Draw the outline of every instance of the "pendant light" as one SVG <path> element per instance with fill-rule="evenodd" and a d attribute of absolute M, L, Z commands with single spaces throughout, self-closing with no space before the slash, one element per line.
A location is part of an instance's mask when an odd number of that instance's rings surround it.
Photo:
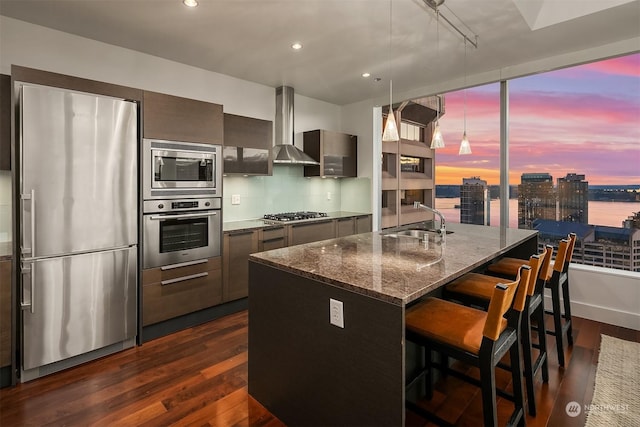
<path fill-rule="evenodd" d="M 466 98 L 467 74 L 467 41 L 465 37 L 464 48 L 465 48 L 464 55 L 464 95 L 463 118 L 463 124 L 464 128 L 463 135 L 460 146 L 459 151 L 459 155 L 463 155 L 472 154 L 470 144 L 467 136 L 466 127 L 466 106 L 467 102 Z"/>
<path fill-rule="evenodd" d="M 397 124 L 395 118 L 392 107 L 393 103 L 392 98 L 392 80 L 390 77 L 390 94 L 389 109 L 386 122 L 383 133 L 382 138 L 382 142 L 394 142 L 399 141 L 400 137 L 399 136 Z M 389 25 L 389 69 L 391 69 L 391 57 L 392 35 L 392 0 L 390 0 Z"/>
<path fill-rule="evenodd" d="M 437 107 L 437 113 L 435 125 L 430 147 L 432 149 L 442 148 L 445 146 L 441 131 L 439 125 L 439 116 L 441 109 L 441 99 L 440 95 L 437 95 L 438 104 Z M 440 64 L 439 57 L 439 11 L 436 7 L 436 20 L 437 42 L 437 63 Z"/>
<path fill-rule="evenodd" d="M 394 113 L 392 107 L 392 82 L 390 79 L 390 97 L 389 110 L 385 126 L 382 137 L 382 142 L 394 142 L 400 140 L 399 135 Z"/>

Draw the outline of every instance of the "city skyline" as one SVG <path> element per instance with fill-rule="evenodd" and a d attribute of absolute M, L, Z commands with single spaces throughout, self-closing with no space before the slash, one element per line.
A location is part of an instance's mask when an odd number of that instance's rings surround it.
<path fill-rule="evenodd" d="M 587 175 L 591 185 L 619 185 L 640 184 L 640 78 L 640 53 L 517 79 L 509 81 L 510 125 L 510 184 L 518 184 L 523 173 L 547 172 L 556 179 L 571 173 Z M 465 177 L 479 176 L 491 185 L 499 184 L 499 82 L 470 89 L 445 94 L 446 113 L 439 119 L 446 146 L 436 151 L 436 184 L 460 184 Z M 459 157 L 458 150 L 463 130 L 463 114 L 465 96 L 467 113 L 467 130 L 473 154 Z"/>

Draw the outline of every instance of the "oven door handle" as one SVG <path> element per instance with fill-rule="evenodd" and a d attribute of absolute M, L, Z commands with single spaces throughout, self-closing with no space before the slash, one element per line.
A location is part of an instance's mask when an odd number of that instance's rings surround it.
<path fill-rule="evenodd" d="M 214 211 L 215 212 L 197 213 L 185 214 L 181 214 L 151 215 L 149 218 L 152 220 L 179 219 L 188 218 L 204 217 L 207 216 L 214 216 L 218 213 Z"/>

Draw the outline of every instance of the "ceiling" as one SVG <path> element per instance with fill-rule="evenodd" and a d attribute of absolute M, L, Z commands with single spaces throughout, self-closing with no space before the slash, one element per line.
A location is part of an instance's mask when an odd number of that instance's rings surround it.
<path fill-rule="evenodd" d="M 273 87 L 284 85 L 293 86 L 298 94 L 341 105 L 381 96 L 388 92 L 388 81 L 392 78 L 394 90 L 401 92 L 432 85 L 443 80 L 460 79 L 467 75 L 488 72 L 549 57 L 640 37 L 640 0 L 446 0 L 439 8 L 441 15 L 437 26 L 435 12 L 422 0 L 199 0 L 200 5 L 192 10 L 176 0 L 0 0 L 0 14 L 6 16 Z M 477 34 L 477 49 L 467 42 L 466 61 L 464 38 L 443 21 L 446 17 L 475 42 Z M 297 41 L 303 44 L 302 50 L 294 51 L 290 45 Z M 362 78 L 364 72 L 372 73 L 370 78 Z"/>

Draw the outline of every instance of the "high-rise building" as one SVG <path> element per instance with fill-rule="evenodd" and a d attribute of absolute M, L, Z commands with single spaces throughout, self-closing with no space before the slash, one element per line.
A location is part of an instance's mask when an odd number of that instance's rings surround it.
<path fill-rule="evenodd" d="M 463 178 L 463 183 L 460 188 L 460 223 L 486 225 L 490 225 L 490 197 L 487 182 L 477 177 Z"/>
<path fill-rule="evenodd" d="M 557 188 L 559 221 L 574 222 L 588 224 L 588 181 L 585 181 L 585 174 L 568 173 L 565 178 L 558 178 L 557 183 Z"/>
<path fill-rule="evenodd" d="M 622 225 L 623 228 L 634 229 L 640 229 L 640 212 L 634 212 L 633 214 L 629 216 L 626 220 L 623 220 Z"/>
<path fill-rule="evenodd" d="M 547 173 L 525 173 L 521 175 L 521 183 L 518 187 L 518 228 L 525 229 L 532 229 L 532 222 L 536 219 L 541 219 L 556 220 L 556 200 L 553 181 L 553 177 Z"/>

